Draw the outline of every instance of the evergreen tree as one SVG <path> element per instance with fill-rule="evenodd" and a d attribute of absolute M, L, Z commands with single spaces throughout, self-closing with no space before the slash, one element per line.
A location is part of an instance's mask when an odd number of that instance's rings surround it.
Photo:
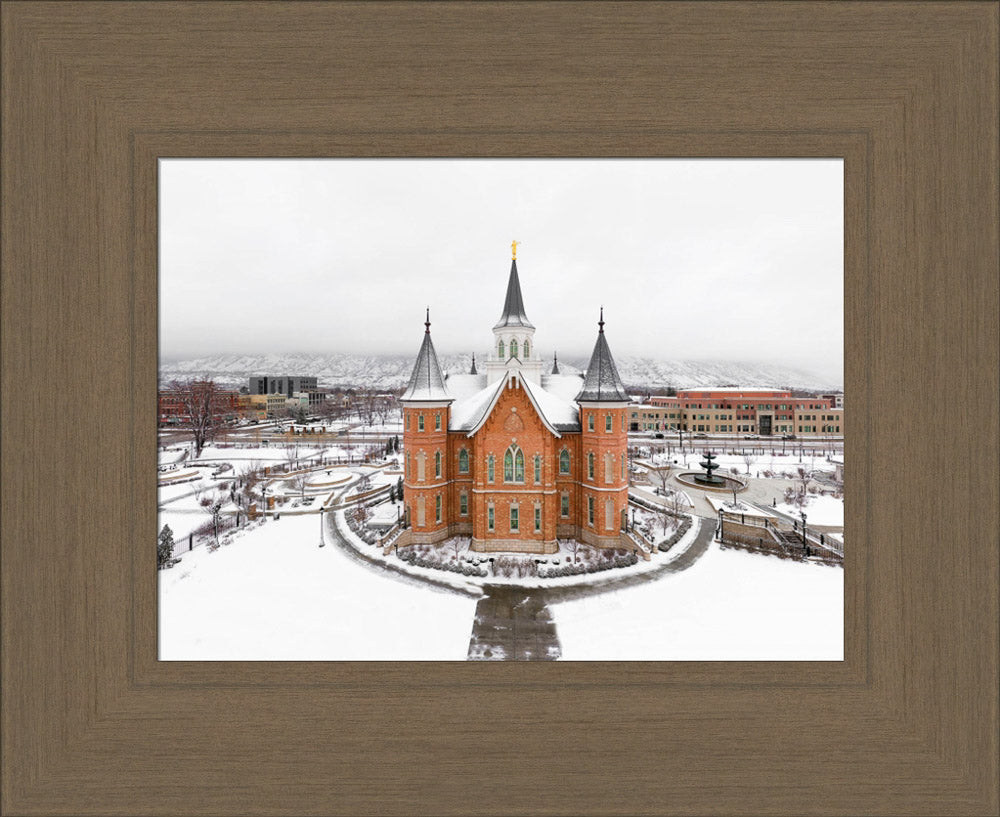
<path fill-rule="evenodd" d="M 404 495 L 403 478 L 400 476 L 397 482 L 396 489 L 397 496 L 399 501 L 403 501 Z"/>
<path fill-rule="evenodd" d="M 174 546 L 173 533 L 169 526 L 165 524 L 159 535 L 157 550 L 157 560 L 158 570 L 166 567 L 170 563 Z"/>
<path fill-rule="evenodd" d="M 296 414 L 295 421 L 300 424 L 306 424 L 307 420 L 305 412 L 304 407 L 300 405 Z"/>
<path fill-rule="evenodd" d="M 395 503 L 396 499 L 396 493 L 395 484 L 390 484 L 390 494 L 389 498 L 391 503 Z"/>

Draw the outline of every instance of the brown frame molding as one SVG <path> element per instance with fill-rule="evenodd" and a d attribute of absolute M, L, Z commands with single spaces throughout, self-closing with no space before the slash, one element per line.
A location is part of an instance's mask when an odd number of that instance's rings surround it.
<path fill-rule="evenodd" d="M 990 3 L 415 4 L 21 3 L 3 3 L 2 470 L 3 814 L 310 814 L 347 813 L 996 814 L 997 808 L 999 358 L 997 12 Z M 141 543 L 155 526 L 156 248 L 157 157 L 224 156 L 843 156 L 845 160 L 845 386 L 851 396 L 846 641 L 844 663 L 575 663 L 548 665 L 333 663 L 160 663 L 155 660 L 155 568 Z M 904 486 L 894 499 L 874 487 L 894 478 Z M 34 498 L 53 497 L 40 514 Z"/>

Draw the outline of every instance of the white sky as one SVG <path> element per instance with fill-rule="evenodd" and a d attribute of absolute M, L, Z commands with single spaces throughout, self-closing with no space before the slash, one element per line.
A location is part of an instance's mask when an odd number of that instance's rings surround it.
<path fill-rule="evenodd" d="M 605 307 L 606 330 L 613 353 L 665 359 L 724 359 L 786 364 L 843 380 L 843 165 L 841 160 L 403 160 L 162 160 L 160 164 L 160 349 L 164 358 L 191 357 L 220 353 L 416 353 L 422 338 L 425 306 L 430 306 L 433 335 L 438 352 L 485 352 L 492 344 L 491 328 L 501 313 L 510 265 L 510 241 L 518 239 L 518 266 L 527 314 L 536 326 L 536 344 L 541 355 L 587 356 L 594 343 L 599 306 Z"/>

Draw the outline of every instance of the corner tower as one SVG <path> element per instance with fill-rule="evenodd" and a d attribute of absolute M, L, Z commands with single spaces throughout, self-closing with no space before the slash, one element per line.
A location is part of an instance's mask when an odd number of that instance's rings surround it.
<path fill-rule="evenodd" d="M 516 242 L 512 242 L 512 262 L 509 275 L 505 301 L 500 319 L 493 328 L 494 342 L 486 367 L 488 383 L 496 382 L 510 369 L 516 370 L 525 378 L 537 384 L 541 383 L 542 362 L 535 349 L 534 337 L 535 327 L 526 316 L 516 262 Z"/>
<path fill-rule="evenodd" d="M 620 542 L 620 531 L 624 526 L 628 500 L 627 451 L 627 408 L 629 401 L 609 348 L 605 334 L 602 308 L 598 324 L 599 332 L 581 389 L 575 399 L 580 409 L 581 439 L 580 489 L 581 500 L 579 529 L 581 541 L 598 547 L 618 547 Z"/>
<path fill-rule="evenodd" d="M 425 324 L 425 335 L 407 387 L 400 399 L 404 417 L 404 494 L 407 518 L 412 529 L 412 542 L 436 541 L 446 536 L 449 516 L 447 483 L 448 475 L 447 443 L 450 406 L 454 399 L 448 393 L 431 338 L 428 308 Z"/>

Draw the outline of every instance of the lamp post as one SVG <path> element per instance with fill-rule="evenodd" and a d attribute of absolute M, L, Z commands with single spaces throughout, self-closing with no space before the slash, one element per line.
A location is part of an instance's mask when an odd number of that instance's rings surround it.
<path fill-rule="evenodd" d="M 266 521 L 267 500 L 266 499 L 266 480 L 262 484 L 262 523 Z"/>
<path fill-rule="evenodd" d="M 324 517 L 325 507 L 321 506 L 319 514 L 320 520 L 320 536 L 319 547 L 321 548 L 325 546 L 324 533 Z"/>
<path fill-rule="evenodd" d="M 806 522 L 807 516 L 804 511 L 800 511 L 800 515 L 802 520 L 802 526 L 803 524 L 802 530 L 803 544 L 805 545 L 807 540 L 806 539 Z"/>

